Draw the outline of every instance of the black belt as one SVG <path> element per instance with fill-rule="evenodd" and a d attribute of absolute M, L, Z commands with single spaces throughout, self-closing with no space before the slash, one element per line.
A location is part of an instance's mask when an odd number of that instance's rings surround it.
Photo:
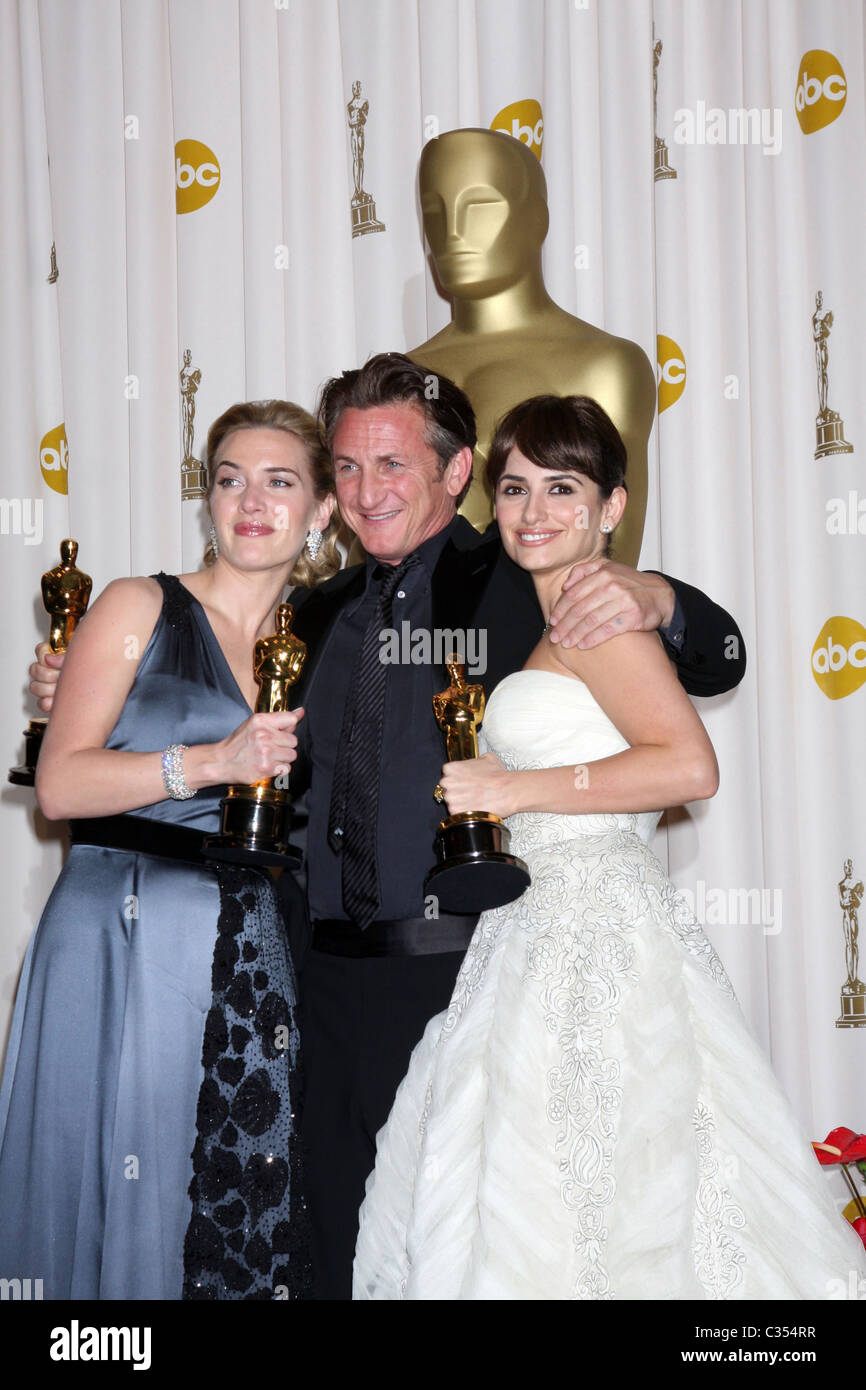
<path fill-rule="evenodd" d="M 438 918 L 411 918 L 375 921 L 363 930 L 350 921 L 341 919 L 317 920 L 312 923 L 312 950 L 327 954 L 349 957 L 419 956 L 466 951 L 478 920 L 477 916 L 440 914 Z"/>
<path fill-rule="evenodd" d="M 194 864 L 208 865 L 201 852 L 206 833 L 192 828 L 130 815 L 119 815 L 105 818 L 76 819 L 69 822 L 72 845 L 90 845 L 131 852 L 148 854 Z"/>

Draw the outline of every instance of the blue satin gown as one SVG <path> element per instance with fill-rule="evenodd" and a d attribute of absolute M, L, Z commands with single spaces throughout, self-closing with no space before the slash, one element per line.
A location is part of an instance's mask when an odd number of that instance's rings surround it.
<path fill-rule="evenodd" d="M 298 1056 L 295 980 L 285 932 L 267 872 L 188 864 L 149 854 L 78 844 L 72 847 L 28 950 L 21 978 L 0 1096 L 0 1277 L 41 1279 L 45 1299 L 263 1299 L 305 1297 L 308 1280 L 303 1193 L 295 1121 Z M 199 603 L 176 578 L 159 574 L 164 605 L 107 748 L 136 751 L 218 741 L 251 714 Z M 213 786 L 184 801 L 163 800 L 134 814 L 207 832 L 218 830 L 221 788 Z"/>

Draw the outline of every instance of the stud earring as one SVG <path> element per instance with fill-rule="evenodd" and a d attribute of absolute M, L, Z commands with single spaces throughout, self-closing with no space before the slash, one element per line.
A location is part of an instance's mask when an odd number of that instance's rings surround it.
<path fill-rule="evenodd" d="M 315 561 L 322 543 L 323 536 L 321 530 L 313 525 L 308 532 L 306 539 L 306 548 L 311 561 Z"/>
<path fill-rule="evenodd" d="M 612 528 L 609 523 L 605 522 L 600 527 L 601 531 L 606 534 L 611 532 Z"/>
<path fill-rule="evenodd" d="M 219 556 L 219 545 L 215 525 L 211 523 L 210 532 L 210 541 L 212 550 L 215 557 Z"/>

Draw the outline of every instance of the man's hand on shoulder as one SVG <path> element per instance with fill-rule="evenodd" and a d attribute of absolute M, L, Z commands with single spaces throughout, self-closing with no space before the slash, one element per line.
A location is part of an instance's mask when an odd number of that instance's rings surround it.
<path fill-rule="evenodd" d="M 675 596 L 672 586 L 660 575 L 637 571 L 620 563 L 604 560 L 594 560 L 573 567 L 563 584 L 563 590 L 551 613 L 550 641 L 568 647 L 591 648 L 627 631 L 652 631 L 669 625 L 674 614 Z"/>

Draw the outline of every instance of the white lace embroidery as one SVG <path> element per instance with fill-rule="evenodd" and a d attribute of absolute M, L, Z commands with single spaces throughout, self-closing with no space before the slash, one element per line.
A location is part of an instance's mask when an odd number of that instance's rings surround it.
<path fill-rule="evenodd" d="M 451 1001 L 440 1034 L 440 1040 L 452 1032 L 472 997 L 480 987 L 498 944 L 502 926 L 510 912 L 510 904 L 505 907 L 483 913 L 476 928 L 459 971 Z"/>
<path fill-rule="evenodd" d="M 631 835 L 585 837 L 583 848 L 605 846 L 602 854 L 564 861 L 559 847 L 550 853 L 548 865 L 532 862 L 538 877 L 520 905 L 520 927 L 529 935 L 527 978 L 539 982 L 546 1025 L 561 1043 L 561 1063 L 548 1073 L 548 1117 L 556 1129 L 555 1145 L 560 1154 L 560 1194 L 564 1205 L 575 1217 L 574 1246 L 579 1259 L 573 1294 L 578 1299 L 608 1299 L 614 1297 L 605 1261 L 607 1234 L 604 1212 L 616 1193 L 613 1166 L 617 1119 L 622 1097 L 620 1062 L 604 1053 L 605 1033 L 617 1016 L 625 986 L 634 980 L 632 937 L 643 891 L 638 860 L 626 856 L 635 843 Z"/>
<path fill-rule="evenodd" d="M 746 1254 L 730 1232 L 744 1228 L 746 1224 L 745 1214 L 721 1181 L 719 1160 L 713 1153 L 713 1135 L 716 1125 L 709 1106 L 699 1101 L 693 1117 L 698 1153 L 699 1182 L 696 1195 L 694 1233 L 695 1269 L 702 1286 L 712 1299 L 726 1299 L 742 1282 Z"/>
<path fill-rule="evenodd" d="M 425 1094 L 425 1098 L 424 1105 L 419 1118 L 418 1126 L 419 1136 L 423 1139 L 426 1133 L 427 1125 L 433 1099 L 433 1083 L 432 1079 L 428 1084 Z"/>
<path fill-rule="evenodd" d="M 737 998 L 721 960 L 695 917 L 686 900 L 672 882 L 664 874 L 660 863 L 658 865 L 658 874 L 647 887 L 657 895 L 659 904 L 659 918 L 665 931 L 677 939 L 700 963 L 719 987 L 732 998 Z"/>

